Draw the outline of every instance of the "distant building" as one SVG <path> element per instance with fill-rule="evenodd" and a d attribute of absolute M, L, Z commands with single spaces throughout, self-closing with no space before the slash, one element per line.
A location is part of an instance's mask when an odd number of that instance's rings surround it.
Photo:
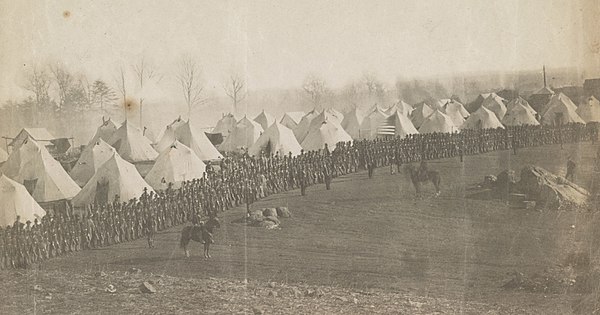
<path fill-rule="evenodd" d="M 600 99 L 600 78 L 595 78 L 597 79 L 586 79 L 584 82 L 583 86 L 584 96 L 594 96 L 596 99 Z"/>

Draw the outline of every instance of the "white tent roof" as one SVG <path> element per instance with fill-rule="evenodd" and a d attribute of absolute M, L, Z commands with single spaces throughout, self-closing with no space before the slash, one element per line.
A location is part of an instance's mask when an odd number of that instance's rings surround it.
<path fill-rule="evenodd" d="M 293 132 L 297 140 L 297 141 L 301 142 L 305 138 L 309 131 L 310 125 L 312 120 L 319 115 L 319 112 L 314 109 L 313 109 L 303 116 L 296 129 L 293 129 Z"/>
<path fill-rule="evenodd" d="M 502 118 L 502 123 L 507 126 L 533 125 L 539 125 L 539 123 L 535 117 L 533 113 L 534 112 L 532 108 L 521 102 L 515 102 L 507 111 L 503 119 Z"/>
<path fill-rule="evenodd" d="M 344 115 L 339 111 L 333 108 L 328 108 L 323 111 L 324 112 L 329 115 L 330 118 L 333 118 L 338 121 L 337 122 L 341 124 L 344 118 Z"/>
<path fill-rule="evenodd" d="M 456 128 L 453 123 L 451 118 L 447 115 L 443 113 L 437 108 L 432 114 L 425 118 L 419 129 L 419 133 L 423 134 L 424 133 L 435 133 L 433 132 L 442 133 L 450 133 L 456 130 Z"/>
<path fill-rule="evenodd" d="M 3 174 L 27 187 L 37 202 L 48 202 L 73 198 L 80 190 L 79 186 L 75 183 L 63 168 L 60 163 L 53 158 L 44 146 L 39 144 L 35 141 L 28 137 L 23 143 L 13 150 L 8 159 L 3 165 L 2 170 Z"/>
<path fill-rule="evenodd" d="M 518 104 L 524 105 L 523 106 L 533 115 L 537 114 L 537 113 L 530 105 L 527 101 L 520 96 L 516 97 L 518 98 L 515 98 L 508 103 L 507 102 L 506 109 L 507 107 L 507 112 L 509 111 Z"/>
<path fill-rule="evenodd" d="M 500 128 L 504 129 L 504 127 L 494 112 L 484 106 L 482 106 L 469 116 L 465 121 L 460 128 L 463 129 L 487 129 Z"/>
<path fill-rule="evenodd" d="M 320 127 L 312 129 L 304 140 L 301 145 L 304 149 L 309 151 L 323 149 L 326 143 L 329 150 L 332 151 L 335 149 L 338 142 L 345 142 L 352 141 L 352 137 L 347 133 L 337 121 L 326 120 L 322 122 Z"/>
<path fill-rule="evenodd" d="M 424 102 L 423 102 L 416 104 L 412 112 L 410 117 L 412 122 L 415 127 L 420 128 L 421 125 L 425 119 L 426 118 L 433 113 L 433 109 L 428 105 Z"/>
<path fill-rule="evenodd" d="M 302 111 L 295 111 L 293 112 L 286 112 L 282 117 L 280 121 L 281 124 L 293 130 L 296 128 L 306 113 Z"/>
<path fill-rule="evenodd" d="M 112 134 L 108 143 L 115 148 L 121 157 L 126 160 L 133 163 L 140 162 L 146 162 L 155 160 L 158 155 L 158 153 L 152 148 L 150 140 L 144 136 L 141 130 L 126 120 L 119 129 Z"/>
<path fill-rule="evenodd" d="M 71 178 L 82 188 L 95 173 L 99 167 L 111 157 L 117 151 L 109 145 L 104 140 L 100 139 L 95 143 L 89 144 L 83 151 L 80 157 L 70 172 Z"/>
<path fill-rule="evenodd" d="M 229 113 L 228 114 L 223 116 L 217 123 L 215 127 L 213 128 L 212 132 L 215 133 L 220 133 L 225 137 L 227 137 L 231 131 L 235 128 L 235 124 L 236 125 L 238 120 L 233 113 Z"/>
<path fill-rule="evenodd" d="M 561 93 L 557 95 L 553 95 L 546 108 L 542 117 L 542 124 L 552 125 L 556 123 L 555 119 L 559 116 L 562 117 L 562 123 L 586 123 L 576 112 L 577 108 L 564 94 Z"/>
<path fill-rule="evenodd" d="M 242 148 L 248 148 L 252 146 L 258 139 L 263 131 L 263 129 L 260 124 L 245 117 L 239 121 L 224 142 L 219 146 L 219 150 L 226 152 L 232 152 L 240 150 Z"/>
<path fill-rule="evenodd" d="M 167 188 L 169 183 L 173 183 L 175 188 L 180 187 L 181 183 L 185 181 L 197 178 L 202 178 L 206 166 L 194 152 L 188 147 L 177 141 L 160 154 L 152 168 L 145 177 L 146 182 L 156 190 L 162 190 Z"/>
<path fill-rule="evenodd" d="M 297 155 L 301 153 L 302 148 L 295 137 L 292 131 L 288 128 L 276 122 L 269 127 L 257 140 L 254 145 L 249 148 L 248 153 L 251 155 L 257 156 L 261 154 L 261 152 L 269 152 L 274 155 L 277 151 L 281 155 L 287 155 L 291 152 L 292 155 Z"/>
<path fill-rule="evenodd" d="M 103 117 L 103 122 L 97 129 L 95 134 L 92 138 L 88 143 L 88 146 L 95 143 L 100 139 L 107 142 L 109 141 L 115 131 L 118 129 L 116 124 L 109 118 L 105 121 Z"/>
<path fill-rule="evenodd" d="M 464 123 L 465 119 L 471 115 L 469 113 L 460 102 L 453 100 L 448 100 L 443 108 L 443 112 L 449 116 L 452 120 L 455 126 L 460 127 Z"/>
<path fill-rule="evenodd" d="M 8 158 L 8 153 L 1 148 L 0 149 L 0 163 L 1 163 L 5 162 Z"/>
<path fill-rule="evenodd" d="M 381 126 L 387 124 L 388 115 L 377 107 L 376 107 L 362 120 L 360 127 L 360 138 L 367 139 L 373 139 L 376 137 Z"/>
<path fill-rule="evenodd" d="M 362 122 L 364 118 L 360 113 L 357 108 L 355 108 L 344 115 L 344 118 L 341 125 L 350 136 L 354 139 L 360 139 L 360 127 Z"/>
<path fill-rule="evenodd" d="M 11 179 L 4 175 L 0 175 L 0 227 L 6 227 L 7 225 L 11 225 L 16 221 L 16 217 L 19 216 L 22 223 L 29 221 L 33 222 L 36 218 L 41 219 L 46 213 L 31 196 L 23 185 Z"/>
<path fill-rule="evenodd" d="M 56 139 L 46 128 L 23 128 L 11 142 L 9 145 L 14 147 L 14 149 L 18 148 L 22 144 L 25 139 L 30 138 L 36 141 L 48 141 Z"/>
<path fill-rule="evenodd" d="M 484 100 L 481 106 L 481 107 L 485 107 L 495 113 L 499 121 L 500 120 L 504 117 L 504 116 L 507 110 L 502 98 L 493 93 L 492 93 Z"/>
<path fill-rule="evenodd" d="M 268 113 L 263 110 L 262 111 L 262 112 L 257 115 L 254 119 L 255 122 L 259 123 L 264 130 L 266 130 L 270 126 L 276 121 L 274 117 Z"/>
<path fill-rule="evenodd" d="M 417 134 L 419 133 L 412 123 L 409 118 L 397 111 L 387 119 L 389 127 L 394 127 L 388 129 L 393 135 L 402 137 L 403 138 L 411 134 Z M 383 134 L 381 128 L 380 129 L 379 134 Z"/>
<path fill-rule="evenodd" d="M 593 122 L 600 122 L 600 102 L 593 96 L 588 97 L 590 98 L 586 98 L 584 102 L 578 107 L 576 111 L 579 115 L 586 123 Z M 1 163 L 1 157 L 0 160 Z"/>
<path fill-rule="evenodd" d="M 397 102 L 388 108 L 385 112 L 386 115 L 390 116 L 397 112 L 408 117 L 411 113 L 413 109 L 411 105 L 407 103 L 402 100 L 398 100 Z"/>
<path fill-rule="evenodd" d="M 105 192 L 106 202 L 113 202 L 117 194 L 120 202 L 125 202 L 131 199 L 140 197 L 144 188 L 148 188 L 149 192 L 153 190 L 144 180 L 138 172 L 134 165 L 124 160 L 117 154 L 113 154 L 111 158 L 104 163 L 81 190 L 73 199 L 72 202 L 75 207 L 83 207 L 87 205 L 92 204 L 97 200 L 97 196 L 101 195 Z"/>
<path fill-rule="evenodd" d="M 207 137 L 204 132 L 197 132 L 188 121 L 178 118 L 166 128 L 160 141 L 155 146 L 158 151 L 162 152 L 171 146 L 176 140 L 192 149 L 201 160 L 205 161 L 218 159 L 222 156 Z"/>

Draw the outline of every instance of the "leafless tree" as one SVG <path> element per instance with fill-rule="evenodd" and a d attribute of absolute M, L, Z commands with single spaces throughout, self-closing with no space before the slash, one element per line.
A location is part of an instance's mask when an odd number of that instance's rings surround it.
<path fill-rule="evenodd" d="M 236 74 L 230 76 L 229 81 L 225 84 L 224 84 L 223 88 L 227 96 L 231 99 L 233 103 L 234 111 L 237 111 L 237 106 L 240 102 L 244 100 L 247 95 L 246 91 L 244 91 L 245 86 L 245 82 L 243 78 Z"/>
<path fill-rule="evenodd" d="M 188 119 L 190 118 L 192 107 L 203 103 L 205 100 L 202 95 L 204 88 L 202 81 L 202 70 L 196 61 L 188 56 L 183 56 L 180 62 L 179 71 L 177 79 L 181 87 L 188 109 Z"/>
<path fill-rule="evenodd" d="M 361 88 L 361 84 L 356 82 L 350 82 L 344 87 L 342 91 L 342 95 L 341 95 L 345 102 L 349 103 L 347 107 L 351 110 L 358 107 L 361 99 L 364 95 L 363 94 L 364 89 Z"/>
<path fill-rule="evenodd" d="M 69 97 L 69 94 L 75 83 L 75 79 L 68 71 L 63 65 L 57 64 L 50 67 L 53 77 L 58 89 L 59 101 L 58 105 L 60 109 L 64 109 L 65 105 L 67 105 Z"/>
<path fill-rule="evenodd" d="M 314 75 L 309 75 L 305 80 L 303 86 L 303 90 L 311 102 L 314 107 L 321 110 L 323 99 L 328 93 L 328 89 L 325 81 L 318 77 Z"/>
<path fill-rule="evenodd" d="M 34 124 L 38 123 L 35 116 L 39 109 L 50 105 L 49 89 L 50 87 L 51 81 L 49 76 L 44 69 L 34 66 L 32 71 L 27 75 L 27 81 L 24 87 L 26 89 L 33 93 L 34 95 L 35 102 L 33 102 Z"/>
<path fill-rule="evenodd" d="M 154 67 L 143 58 L 136 64 L 132 66 L 135 74 L 139 89 L 143 92 L 143 88 L 149 81 L 154 80 L 160 81 L 160 77 L 155 67 Z M 144 126 L 143 125 L 143 107 L 144 97 L 141 93 L 139 97 L 140 119 L 140 127 Z"/>
<path fill-rule="evenodd" d="M 369 97 L 375 97 L 381 101 L 385 98 L 386 90 L 385 85 L 372 73 L 365 73 L 363 76 L 363 82 L 366 88 Z"/>
<path fill-rule="evenodd" d="M 121 96 L 123 100 L 123 105 L 124 107 L 127 101 L 127 81 L 126 74 L 125 70 L 121 67 L 120 67 L 116 76 L 114 79 L 117 90 Z"/>

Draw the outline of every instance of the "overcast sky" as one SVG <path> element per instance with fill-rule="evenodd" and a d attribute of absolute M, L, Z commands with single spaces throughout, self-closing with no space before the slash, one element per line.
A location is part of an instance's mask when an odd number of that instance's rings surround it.
<path fill-rule="evenodd" d="M 235 71 L 245 74 L 250 89 L 298 87 L 309 72 L 321 75 L 332 87 L 340 86 L 367 71 L 375 73 L 384 80 L 391 82 L 397 77 L 430 76 L 474 71 L 536 69 L 544 63 L 550 67 L 582 67 L 590 44 L 586 43 L 583 1 L 568 0 L 421 1 L 315 1 L 104 1 L 0 0 L 0 41 L 0 100 L 22 97 L 23 93 L 18 87 L 26 70 L 31 69 L 31 65 L 60 61 L 73 71 L 85 73 L 93 79 L 97 77 L 110 81 L 119 66 L 128 66 L 143 57 L 159 66 L 166 79 L 173 81 L 174 68 L 183 53 L 191 55 L 202 64 L 208 86 L 218 87 L 228 73 Z"/>

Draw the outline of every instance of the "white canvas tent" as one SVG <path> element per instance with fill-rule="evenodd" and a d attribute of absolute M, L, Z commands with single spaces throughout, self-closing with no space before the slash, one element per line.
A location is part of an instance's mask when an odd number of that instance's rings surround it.
<path fill-rule="evenodd" d="M 292 112 L 285 112 L 280 121 L 280 122 L 283 126 L 287 127 L 292 130 L 294 130 L 298 125 L 306 113 L 302 111 L 296 111 Z"/>
<path fill-rule="evenodd" d="M 416 128 L 420 128 L 421 125 L 427 117 L 433 113 L 433 109 L 428 105 L 424 102 L 423 102 L 416 104 L 411 114 L 410 118 Z"/>
<path fill-rule="evenodd" d="M 402 100 L 398 100 L 397 102 L 388 108 L 385 112 L 386 115 L 391 116 L 395 113 L 398 112 L 403 115 L 407 117 L 409 117 L 413 109 L 411 105 L 407 103 Z"/>
<path fill-rule="evenodd" d="M 352 141 L 352 137 L 348 134 L 338 122 L 333 120 L 324 120 L 319 127 L 313 127 L 300 146 L 304 149 L 310 151 L 324 149 L 325 144 L 331 152 L 336 148 L 337 143 Z"/>
<path fill-rule="evenodd" d="M 238 122 L 230 134 L 225 140 L 219 147 L 219 150 L 225 152 L 233 152 L 238 151 L 243 148 L 248 148 L 252 146 L 258 139 L 262 133 L 263 129 L 260 124 L 245 117 Z"/>
<path fill-rule="evenodd" d="M 481 106 L 481 107 L 485 107 L 493 112 L 497 116 L 498 120 L 501 120 L 504 116 L 507 110 L 506 106 L 504 103 L 502 98 L 493 93 L 492 93 L 484 100 Z"/>
<path fill-rule="evenodd" d="M 337 110 L 333 108 L 328 108 L 323 111 L 324 112 L 328 115 L 328 119 L 335 119 L 340 125 L 344 118 L 344 115 L 340 112 Z"/>
<path fill-rule="evenodd" d="M 388 126 L 388 131 L 390 135 L 398 136 L 402 138 L 406 137 L 408 135 L 415 134 L 419 133 L 410 120 L 410 119 L 398 111 L 393 114 L 387 118 Z M 379 134 L 385 134 L 380 128 Z"/>
<path fill-rule="evenodd" d="M 149 139 L 144 136 L 141 130 L 126 120 L 119 129 L 113 133 L 108 142 L 112 146 L 114 147 L 122 158 L 133 163 L 154 161 L 158 155 L 158 154 L 153 148 Z"/>
<path fill-rule="evenodd" d="M 568 97 L 561 93 L 557 95 L 553 95 L 545 110 L 544 114 L 542 116 L 542 123 L 547 125 L 551 125 L 571 123 L 586 123 L 576 112 L 577 108 Z"/>
<path fill-rule="evenodd" d="M 535 111 L 530 107 L 526 106 L 526 103 L 516 102 L 510 106 L 501 122 L 507 126 L 535 125 L 540 125 L 534 115 Z"/>
<path fill-rule="evenodd" d="M 449 116 L 452 120 L 455 126 L 460 127 L 464 122 L 466 118 L 470 116 L 470 114 L 460 102 L 454 100 L 450 100 L 446 102 L 443 108 L 443 112 Z"/>
<path fill-rule="evenodd" d="M 296 129 L 293 129 L 293 132 L 297 140 L 297 141 L 301 142 L 305 138 L 309 131 L 310 125 L 313 119 L 319 115 L 319 112 L 315 109 L 313 109 L 303 116 Z"/>
<path fill-rule="evenodd" d="M 148 192 L 153 191 L 151 187 L 147 184 L 138 172 L 134 165 L 124 160 L 115 152 L 97 171 L 88 182 L 73 199 L 72 202 L 75 207 L 84 207 L 87 205 L 97 203 L 102 204 L 108 202 L 113 202 L 118 195 L 118 202 L 126 202 L 134 198 L 139 198 L 143 192 L 144 188 L 148 189 Z"/>
<path fill-rule="evenodd" d="M 494 112 L 484 106 L 482 106 L 470 115 L 465 121 L 460 128 L 463 129 L 491 129 L 500 128 L 504 129 L 504 127 Z"/>
<path fill-rule="evenodd" d="M 108 142 L 116 130 L 118 129 L 116 124 L 109 118 L 105 121 L 103 116 L 103 121 L 101 125 L 97 128 L 95 135 L 92 138 L 88 143 L 88 146 L 95 143 L 100 139 L 106 142 Z"/>
<path fill-rule="evenodd" d="M 576 111 L 579 116 L 587 123 L 594 122 L 600 122 L 600 102 L 594 96 L 590 96 L 583 101 L 579 106 Z M 0 160 L 1 163 L 1 157 Z"/>
<path fill-rule="evenodd" d="M 362 122 L 364 118 L 360 113 L 357 108 L 355 108 L 344 115 L 344 118 L 341 125 L 348 134 L 354 139 L 360 139 L 360 127 Z"/>
<path fill-rule="evenodd" d="M 276 121 L 274 117 L 268 113 L 263 110 L 262 111 L 262 112 L 257 115 L 254 119 L 254 121 L 260 124 L 264 131 L 265 130 L 270 126 Z"/>
<path fill-rule="evenodd" d="M 235 124 L 236 125 L 238 120 L 233 113 L 228 113 L 221 118 L 211 132 L 216 133 L 221 133 L 223 137 L 227 137 L 231 131 L 235 128 Z"/>
<path fill-rule="evenodd" d="M 97 142 L 86 146 L 77 162 L 70 172 L 71 178 L 82 188 L 90 178 L 94 175 L 98 168 L 112 156 L 116 150 L 100 138 Z"/>
<path fill-rule="evenodd" d="M 161 152 L 154 165 L 145 178 L 146 182 L 156 190 L 163 190 L 167 188 L 169 183 L 173 183 L 173 188 L 179 188 L 182 182 L 197 178 L 202 178 L 206 167 L 204 163 L 190 148 L 176 141 L 167 149 Z"/>
<path fill-rule="evenodd" d="M 19 149 L 18 148 L 26 139 L 30 138 L 39 143 L 44 145 L 49 142 L 57 138 L 51 134 L 46 128 L 23 128 L 17 135 L 9 144 L 9 146 L 13 146 L 13 150 Z"/>
<path fill-rule="evenodd" d="M 272 154 L 287 155 L 291 152 L 292 155 L 297 155 L 301 153 L 302 148 L 293 133 L 290 129 L 276 122 L 269 127 L 257 140 L 254 145 L 249 148 L 248 153 L 254 156 L 258 156 L 263 152 L 266 154 Z"/>
<path fill-rule="evenodd" d="M 576 112 L 577 108 L 577 107 L 572 101 L 572 100 L 562 93 L 558 93 L 560 94 L 555 94 L 551 97 L 549 102 L 544 106 L 543 106 L 541 111 L 539 111 L 542 116 L 545 116 L 546 112 L 551 108 L 555 106 L 564 107 L 568 108 L 569 112 L 570 111 Z"/>
<path fill-rule="evenodd" d="M 512 100 L 506 105 L 507 111 L 508 112 L 509 111 L 518 104 L 522 105 L 526 109 L 533 115 L 535 116 L 537 113 L 530 105 L 526 100 L 519 96 Z"/>
<path fill-rule="evenodd" d="M 208 138 L 204 132 L 199 132 L 194 129 L 189 122 L 184 120 L 180 117 L 174 121 L 174 122 L 167 126 L 160 141 L 156 144 L 156 149 L 161 152 L 167 149 L 177 140 L 194 151 L 199 158 L 204 161 L 219 159 L 221 155 Z"/>
<path fill-rule="evenodd" d="M 28 221 L 33 221 L 37 218 L 39 221 L 46 213 L 31 196 L 23 185 L 11 179 L 4 175 L 0 175 L 0 226 L 5 227 L 14 224 L 18 215 L 20 218 L 20 222 L 25 223 Z"/>
<path fill-rule="evenodd" d="M 389 116 L 385 114 L 385 112 L 381 110 L 377 107 L 374 107 L 363 120 L 360 126 L 359 134 L 360 132 L 360 138 L 365 139 L 372 139 L 376 138 L 379 131 L 382 126 L 387 124 L 387 119 Z"/>
<path fill-rule="evenodd" d="M 7 161 L 3 164 L 1 172 L 10 178 L 25 186 L 30 193 L 37 202 L 48 202 L 71 199 L 79 192 L 80 188 L 71 178 L 63 168 L 58 161 L 53 158 L 44 146 L 39 144 L 31 138 L 27 138 L 18 148 L 12 151 Z"/>
<path fill-rule="evenodd" d="M 443 113 L 437 108 L 432 114 L 425 118 L 423 122 L 418 130 L 420 134 L 429 133 L 451 133 L 457 129 L 454 125 L 451 118 L 447 115 Z"/>

